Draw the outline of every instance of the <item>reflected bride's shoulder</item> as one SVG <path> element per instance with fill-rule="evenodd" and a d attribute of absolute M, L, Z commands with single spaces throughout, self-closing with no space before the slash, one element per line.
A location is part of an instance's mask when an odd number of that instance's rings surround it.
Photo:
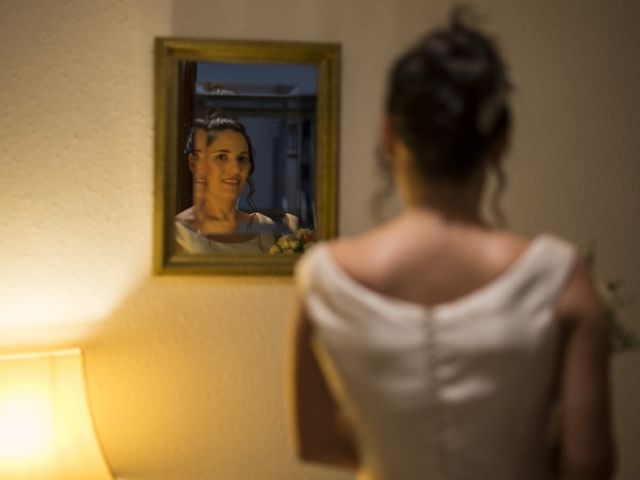
<path fill-rule="evenodd" d="M 195 220 L 195 216 L 193 206 L 187 209 L 182 211 L 175 216 L 175 221 L 188 228 L 194 231 L 196 230 Z"/>
<path fill-rule="evenodd" d="M 260 224 L 275 224 L 274 220 L 272 219 L 268 216 L 258 212 L 254 212 L 251 214 L 247 214 L 249 218 L 250 216 L 254 222 L 255 221 Z"/>

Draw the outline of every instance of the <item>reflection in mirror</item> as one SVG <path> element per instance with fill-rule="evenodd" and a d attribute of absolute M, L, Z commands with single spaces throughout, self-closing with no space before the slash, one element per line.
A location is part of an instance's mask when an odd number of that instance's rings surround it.
<path fill-rule="evenodd" d="M 180 62 L 181 122 L 177 172 L 178 182 L 175 229 L 177 250 L 189 254 L 242 254 L 279 253 L 286 249 L 303 251 L 305 243 L 291 245 L 291 240 L 312 240 L 315 229 L 315 127 L 317 92 L 317 68 L 313 65 L 237 64 L 215 62 Z"/>
<path fill-rule="evenodd" d="M 316 240 L 330 239 L 337 234 L 337 151 L 339 63 L 340 47 L 336 44 L 303 42 L 259 42 L 255 41 L 158 38 L 156 42 L 155 67 L 156 119 L 155 232 L 154 263 L 156 273 L 201 274 L 290 274 L 298 255 Z"/>

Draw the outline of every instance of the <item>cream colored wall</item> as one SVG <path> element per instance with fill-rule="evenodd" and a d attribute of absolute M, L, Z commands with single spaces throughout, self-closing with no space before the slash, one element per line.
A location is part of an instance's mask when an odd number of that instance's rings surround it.
<path fill-rule="evenodd" d="M 329 469 L 298 465 L 292 458 L 285 425 L 283 376 L 286 322 L 294 292 L 288 279 L 156 277 L 151 275 L 153 138 L 152 43 L 154 35 L 329 41 L 343 44 L 341 143 L 341 232 L 352 235 L 370 226 L 369 200 L 378 183 L 372 161 L 383 87 L 383 73 L 390 59 L 427 26 L 443 19 L 449 1 L 236 0 L 227 2 L 193 0 L 3 1 L 0 7 L 0 197 L 3 206 L 0 227 L 0 348 L 4 351 L 72 345 L 85 347 L 91 396 L 97 424 L 110 463 L 122 479 L 285 479 L 336 480 L 351 477 Z M 551 229 L 581 244 L 597 238 L 601 273 L 624 280 L 627 293 L 640 293 L 640 228 L 633 214 L 640 203 L 637 118 L 640 78 L 640 10 L 635 2 L 478 1 L 490 29 L 504 42 L 516 85 L 515 104 L 517 123 L 509 164 L 510 189 L 505 201 L 512 225 L 527 232 Z M 639 353 L 614 359 L 614 395 L 621 455 L 620 479 L 640 478 L 640 460 L 634 452 L 640 436 L 636 407 L 640 402 Z M 628 322 L 640 330 L 640 310 L 637 304 L 630 307 Z"/>

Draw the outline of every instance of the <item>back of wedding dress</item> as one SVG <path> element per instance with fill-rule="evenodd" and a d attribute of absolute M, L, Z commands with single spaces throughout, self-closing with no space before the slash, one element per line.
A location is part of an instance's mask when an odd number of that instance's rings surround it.
<path fill-rule="evenodd" d="M 387 297 L 368 289 L 351 278 L 334 262 L 326 244 L 317 246 L 299 265 L 297 275 L 302 297 L 314 329 L 314 350 L 340 407 L 353 428 L 360 449 L 361 467 L 358 479 L 386 480 L 446 479 L 539 480 L 552 478 L 548 422 L 554 403 L 557 365 L 559 360 L 560 332 L 554 317 L 555 306 L 574 264 L 575 252 L 571 246 L 553 237 L 541 236 L 534 240 L 525 253 L 499 278 L 458 300 L 431 308 Z"/>

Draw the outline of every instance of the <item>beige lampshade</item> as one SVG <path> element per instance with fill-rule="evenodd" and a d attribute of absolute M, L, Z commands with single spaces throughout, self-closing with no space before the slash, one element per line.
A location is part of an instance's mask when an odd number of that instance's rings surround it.
<path fill-rule="evenodd" d="M 80 348 L 43 353 L 10 355 L 0 356 L 0 480 L 93 480 L 114 479 L 103 455 L 95 432 L 86 394 L 83 357 Z"/>

